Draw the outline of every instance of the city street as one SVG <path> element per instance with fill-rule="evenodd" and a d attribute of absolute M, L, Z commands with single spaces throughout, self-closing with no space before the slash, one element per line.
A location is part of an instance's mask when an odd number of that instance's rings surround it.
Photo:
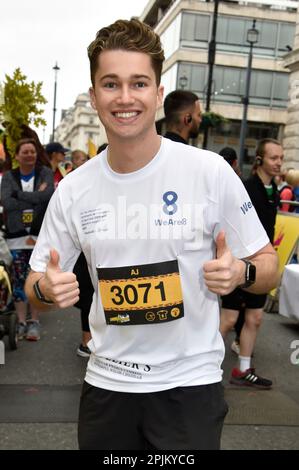
<path fill-rule="evenodd" d="M 80 318 L 78 309 L 73 309 L 42 314 L 42 337 L 38 343 L 20 342 L 17 351 L 11 351 L 6 347 L 6 364 L 0 366 L 0 449 L 72 450 L 77 449 L 76 426 L 80 388 L 84 375 L 86 360 L 76 355 L 76 349 L 80 341 Z M 290 348 L 294 340 L 299 340 L 299 323 L 275 314 L 265 314 L 264 321 L 257 343 L 254 355 L 254 363 L 258 373 L 273 380 L 273 389 L 269 391 L 239 388 L 228 384 L 229 373 L 234 364 L 236 357 L 229 347 L 233 337 L 232 333 L 227 342 L 227 354 L 224 362 L 225 394 L 230 407 L 223 433 L 222 449 L 299 449 L 299 365 L 291 364 L 291 353 L 299 360 L 299 351 Z"/>

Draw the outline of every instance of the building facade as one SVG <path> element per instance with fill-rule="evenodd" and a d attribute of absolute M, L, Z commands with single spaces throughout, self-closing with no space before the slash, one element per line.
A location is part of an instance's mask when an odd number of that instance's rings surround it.
<path fill-rule="evenodd" d="M 284 138 L 283 143 L 285 155 L 285 167 L 293 167 L 299 169 L 299 4 L 298 6 L 296 32 L 293 50 L 285 57 L 285 66 L 289 68 L 290 72 L 289 81 L 289 96 L 287 120 L 284 132 Z"/>
<path fill-rule="evenodd" d="M 61 120 L 55 131 L 55 140 L 60 142 L 66 147 L 72 150 L 80 149 L 90 154 L 90 149 L 95 147 L 97 149 L 99 146 L 107 141 L 105 130 L 99 119 L 95 110 L 91 107 L 90 100 L 88 93 L 83 93 L 78 96 L 73 107 L 62 111 L 62 115 Z"/>
<path fill-rule="evenodd" d="M 249 99 L 247 136 L 245 142 L 245 155 L 244 162 L 248 167 L 253 159 L 257 140 L 267 137 L 282 139 L 287 117 L 289 70 L 285 65 L 284 58 L 293 47 L 298 0 L 275 0 L 227 1 L 223 0 L 219 2 L 216 41 L 216 50 L 210 110 L 229 119 L 230 122 L 211 130 L 208 142 L 208 148 L 216 152 L 225 146 L 234 147 L 239 153 L 239 141 L 243 107 L 242 99 L 245 92 L 246 73 L 248 62 L 249 44 L 246 40 L 248 31 L 252 26 L 254 18 L 259 33 L 258 40 L 253 49 L 253 56 Z M 190 89 L 198 95 L 204 109 L 207 91 L 209 43 L 211 39 L 213 20 L 214 2 L 206 0 L 149 0 L 140 18 L 151 25 L 161 37 L 166 58 L 163 70 L 162 83 L 165 88 L 165 95 L 176 88 Z M 163 110 L 159 109 L 158 120 L 163 120 Z"/>

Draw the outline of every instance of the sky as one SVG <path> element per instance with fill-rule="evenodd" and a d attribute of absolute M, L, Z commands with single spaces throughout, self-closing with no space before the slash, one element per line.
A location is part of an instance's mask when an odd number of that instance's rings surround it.
<path fill-rule="evenodd" d="M 87 92 L 90 85 L 89 64 L 86 49 L 100 28 L 110 24 L 119 18 L 128 19 L 132 16 L 139 16 L 149 0 L 7 0 L 1 2 L 0 53 L 0 82 L 4 81 L 6 73 L 11 76 L 18 66 L 27 77 L 27 81 L 43 82 L 42 92 L 48 103 L 44 106 L 45 111 L 43 116 L 47 122 L 47 127 L 37 129 L 41 142 L 46 144 L 49 140 L 52 129 L 54 92 L 54 72 L 53 68 L 56 62 L 60 68 L 57 77 L 56 120 L 56 127 L 60 120 L 61 110 L 71 107 L 80 93 Z"/>

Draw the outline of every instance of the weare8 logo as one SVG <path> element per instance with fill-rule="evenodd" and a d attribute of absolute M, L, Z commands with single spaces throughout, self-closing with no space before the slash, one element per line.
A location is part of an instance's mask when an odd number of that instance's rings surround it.
<path fill-rule="evenodd" d="M 178 195 L 173 191 L 168 191 L 163 194 L 163 200 L 165 203 L 163 206 L 163 210 L 165 214 L 170 215 L 174 215 L 177 211 L 177 205 L 175 204 L 178 198 Z"/>

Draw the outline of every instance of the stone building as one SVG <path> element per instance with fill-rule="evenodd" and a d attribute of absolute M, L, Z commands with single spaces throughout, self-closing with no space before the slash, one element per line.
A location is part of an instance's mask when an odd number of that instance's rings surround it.
<path fill-rule="evenodd" d="M 245 92 L 246 71 L 248 62 L 249 44 L 246 40 L 248 31 L 252 26 L 254 18 L 259 35 L 257 44 L 253 47 L 253 56 L 248 117 L 247 137 L 245 141 L 245 163 L 248 169 L 253 158 L 257 140 L 266 137 L 282 139 L 287 117 L 289 70 L 285 67 L 284 58 L 293 46 L 294 40 L 298 2 L 294 0 L 269 0 L 229 1 L 221 0 L 219 4 L 216 41 L 216 51 L 211 101 L 211 110 L 229 119 L 229 124 L 213 129 L 209 137 L 208 148 L 217 151 L 227 145 L 235 148 L 239 152 L 240 129 L 243 111 L 242 98 Z M 208 69 L 208 53 L 213 21 L 214 2 L 203 0 L 149 0 L 140 18 L 154 27 L 161 37 L 165 51 L 166 59 L 163 70 L 162 83 L 165 88 L 165 94 L 177 88 L 190 89 L 198 95 L 204 109 L 206 100 Z M 163 122 L 163 109 L 159 110 L 158 121 Z"/>
<path fill-rule="evenodd" d="M 55 131 L 55 140 L 61 142 L 66 147 L 72 150 L 79 149 L 89 153 L 92 146 L 95 146 L 96 150 L 101 144 L 107 142 L 105 130 L 100 121 L 95 110 L 91 107 L 90 100 L 88 93 L 83 93 L 78 96 L 73 107 L 62 111 L 62 115 L 61 120 Z"/>

